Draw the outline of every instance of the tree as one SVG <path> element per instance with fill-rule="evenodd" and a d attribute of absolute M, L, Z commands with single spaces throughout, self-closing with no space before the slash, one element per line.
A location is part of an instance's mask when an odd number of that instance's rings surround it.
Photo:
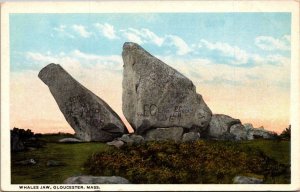
<path fill-rule="evenodd" d="M 290 124 L 288 128 L 285 128 L 285 131 L 284 129 L 280 136 L 283 140 L 284 139 L 290 140 L 291 136 L 291 126 Z"/>

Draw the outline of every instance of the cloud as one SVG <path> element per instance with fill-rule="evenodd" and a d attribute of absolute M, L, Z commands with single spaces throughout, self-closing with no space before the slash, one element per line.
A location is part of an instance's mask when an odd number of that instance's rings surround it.
<path fill-rule="evenodd" d="M 65 25 L 59 25 L 58 27 L 54 27 L 53 30 L 59 34 L 59 35 L 64 36 L 71 38 L 75 38 L 75 36 L 68 32 L 67 32 L 66 28 L 67 30 L 67 26 Z M 51 36 L 54 36 L 52 33 Z"/>
<path fill-rule="evenodd" d="M 81 25 L 75 25 L 77 24 L 73 25 L 72 24 L 72 29 L 76 32 L 81 36 L 85 38 L 89 38 L 92 34 L 92 33 L 87 31 L 85 26 Z"/>
<path fill-rule="evenodd" d="M 290 37 L 289 35 L 285 35 L 280 38 L 276 38 L 269 36 L 259 36 L 255 38 L 255 45 L 261 49 L 266 51 L 270 51 L 279 50 L 286 51 L 290 50 Z"/>
<path fill-rule="evenodd" d="M 100 23 L 95 23 L 94 26 L 98 29 L 101 34 L 109 39 L 116 39 L 119 37 L 116 34 L 116 32 L 114 28 L 115 27 L 107 23 L 102 24 Z"/>
<path fill-rule="evenodd" d="M 129 40 L 140 44 L 146 43 L 150 43 L 160 46 L 164 43 L 164 38 L 159 36 L 150 30 L 146 28 L 138 29 L 133 28 L 130 28 L 121 30 L 119 31 L 123 32 L 123 36 Z"/>
<path fill-rule="evenodd" d="M 169 35 L 167 36 L 169 44 L 175 46 L 177 50 L 176 53 L 179 55 L 185 55 L 191 52 L 192 52 L 192 50 L 184 40 L 178 36 L 174 35 Z"/>
<path fill-rule="evenodd" d="M 112 72 L 114 71 L 119 73 L 122 69 L 122 60 L 121 56 L 117 55 L 112 55 L 106 56 L 90 54 L 82 52 L 79 50 L 74 50 L 67 53 L 61 52 L 57 54 L 48 53 L 30 52 L 26 52 L 25 54 L 25 58 L 26 58 L 28 62 L 41 66 L 41 67 L 47 64 L 52 63 L 57 63 L 62 65 L 63 66 L 65 65 L 72 68 L 81 66 L 90 67 L 97 65 L 98 69 L 105 70 L 109 70 Z M 69 62 L 70 66 L 68 64 Z"/>
<path fill-rule="evenodd" d="M 236 46 L 232 46 L 232 45 L 226 43 L 220 42 L 213 43 L 206 40 L 202 39 L 199 44 L 198 47 L 201 48 L 205 48 L 213 51 L 217 51 L 221 53 L 222 55 L 226 57 L 230 57 L 234 59 L 235 60 L 231 61 L 231 64 L 240 65 L 247 64 L 249 59 L 249 56 L 247 52 L 243 50 Z"/>

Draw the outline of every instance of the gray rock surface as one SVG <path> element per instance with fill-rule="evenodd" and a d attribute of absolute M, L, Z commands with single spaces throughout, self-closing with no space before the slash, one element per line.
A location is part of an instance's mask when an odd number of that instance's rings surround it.
<path fill-rule="evenodd" d="M 95 177 L 97 176 L 88 176 L 82 175 L 84 176 L 76 176 L 68 178 L 62 183 L 67 184 L 130 184 L 130 182 L 126 179 L 122 177 L 116 176 L 110 176 L 112 177 L 105 176 L 101 176 Z"/>
<path fill-rule="evenodd" d="M 148 130 L 145 136 L 145 140 L 148 141 L 173 141 L 177 142 L 181 141 L 184 130 L 182 127 L 172 127 L 170 128 L 159 128 Z"/>
<path fill-rule="evenodd" d="M 120 140 L 126 143 L 127 145 L 140 144 L 144 142 L 144 138 L 142 136 L 134 134 L 125 134 L 120 138 L 117 139 Z"/>
<path fill-rule="evenodd" d="M 78 82 L 59 65 L 52 63 L 43 68 L 38 75 L 41 80 L 48 86 L 60 109 L 67 121 L 75 131 L 77 137 L 84 141 L 100 141 L 105 142 L 110 141 L 117 137 L 120 137 L 124 133 L 128 132 L 125 126 L 118 115 L 110 108 L 108 104 L 94 94 Z"/>
<path fill-rule="evenodd" d="M 262 129 L 252 128 L 254 129 L 249 129 L 247 133 L 247 138 L 248 140 L 252 140 L 257 138 L 270 139 L 274 139 L 275 136 L 274 135 L 272 132 Z"/>
<path fill-rule="evenodd" d="M 233 183 L 236 184 L 261 184 L 263 181 L 264 180 L 253 177 L 240 176 L 236 176 L 235 178 L 234 176 Z"/>
<path fill-rule="evenodd" d="M 110 142 L 105 143 L 108 145 L 114 146 L 119 149 L 120 148 L 124 145 L 124 142 L 120 140 L 114 140 Z"/>
<path fill-rule="evenodd" d="M 244 126 L 247 132 L 247 140 L 252 140 L 256 138 L 273 139 L 275 137 L 274 133 L 271 132 L 265 129 L 262 126 L 258 128 L 254 128 L 252 124 L 248 123 L 246 123 L 242 126 Z"/>
<path fill-rule="evenodd" d="M 64 139 L 60 139 L 59 142 L 62 143 L 75 143 L 84 142 L 76 138 L 62 138 Z"/>
<path fill-rule="evenodd" d="M 37 162 L 33 159 L 29 159 L 25 160 L 16 162 L 17 165 L 35 165 L 36 163 Z"/>
<path fill-rule="evenodd" d="M 241 124 L 234 124 L 236 125 L 232 125 L 230 128 L 230 133 L 234 135 L 235 136 L 235 140 L 247 140 L 247 131 L 243 125 Z"/>
<path fill-rule="evenodd" d="M 182 138 L 182 142 L 191 142 L 196 141 L 200 139 L 200 133 L 194 132 L 189 132 L 184 134 L 183 134 Z"/>
<path fill-rule="evenodd" d="M 225 133 L 230 133 L 230 127 L 236 124 L 241 124 L 241 122 L 239 119 L 235 119 L 227 115 L 219 114 L 213 114 L 210 122 L 209 125 L 208 135 L 211 137 L 217 138 L 222 136 Z"/>
<path fill-rule="evenodd" d="M 143 135 L 148 129 L 162 127 L 182 127 L 200 132 L 206 129 L 211 118 L 211 111 L 204 101 L 201 95 L 196 93 L 196 88 L 192 82 L 192 81 L 174 69 L 150 54 L 137 44 L 128 42 L 123 45 L 123 50 L 122 54 L 124 65 L 123 79 L 122 86 L 123 87 L 122 104 L 123 113 L 137 134 Z"/>

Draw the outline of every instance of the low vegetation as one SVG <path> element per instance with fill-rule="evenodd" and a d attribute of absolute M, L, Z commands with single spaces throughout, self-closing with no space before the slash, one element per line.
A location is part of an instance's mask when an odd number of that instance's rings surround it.
<path fill-rule="evenodd" d="M 115 175 L 124 177 L 133 183 L 231 183 L 234 176 L 239 175 L 252 176 L 263 178 L 265 183 L 290 183 L 290 141 L 286 140 L 258 140 L 239 142 L 207 141 L 203 140 L 193 143 L 185 143 L 179 144 L 168 142 L 161 143 L 151 142 L 138 146 L 127 146 L 121 149 L 117 149 L 102 143 L 93 142 L 89 143 L 77 143 L 73 144 L 59 143 L 57 141 L 62 138 L 72 136 L 64 134 L 54 134 L 52 135 L 40 135 L 39 140 L 46 144 L 41 148 L 33 149 L 20 152 L 13 152 L 11 156 L 11 178 L 12 184 L 60 184 L 68 177 L 85 174 L 106 176 Z M 38 163 L 34 165 L 18 165 L 16 162 L 32 158 Z M 64 166 L 52 167 L 46 166 L 49 160 L 60 161 Z"/>
<path fill-rule="evenodd" d="M 139 184 L 146 183 L 164 183 L 168 184 L 181 183 L 191 183 L 195 184 L 204 183 L 232 183 L 233 176 L 241 175 L 256 176 L 264 179 L 265 183 L 290 183 L 290 166 L 289 159 L 284 159 L 289 162 L 280 162 L 278 156 L 271 150 L 266 147 L 271 145 L 284 146 L 279 148 L 285 155 L 289 156 L 289 146 L 284 144 L 288 142 L 274 141 L 258 140 L 243 142 L 204 141 L 202 140 L 192 143 L 153 142 L 149 142 L 140 146 L 127 146 L 120 150 L 112 150 L 100 153 L 93 154 L 85 164 L 85 167 L 90 174 L 97 175 L 104 175 L 108 176 L 113 175 L 123 176 L 133 183 Z"/>

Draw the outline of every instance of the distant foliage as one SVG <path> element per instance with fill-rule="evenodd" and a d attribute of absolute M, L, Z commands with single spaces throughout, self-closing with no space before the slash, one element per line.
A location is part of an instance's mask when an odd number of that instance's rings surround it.
<path fill-rule="evenodd" d="M 280 135 L 280 138 L 288 140 L 290 140 L 291 136 L 291 125 L 289 125 L 289 127 L 284 130 L 283 131 Z"/>
<path fill-rule="evenodd" d="M 29 129 L 27 129 L 27 130 L 14 127 L 11 131 L 11 150 L 14 151 L 13 147 L 14 145 L 15 147 L 14 142 L 19 142 L 19 145 L 23 145 L 25 149 L 29 147 L 38 148 L 42 147 L 45 144 L 38 139 L 40 136 L 41 138 L 41 134 L 35 134 Z"/>
<path fill-rule="evenodd" d="M 18 135 L 21 140 L 26 140 L 33 137 L 34 135 L 34 134 L 30 129 L 26 129 L 28 130 L 21 129 L 14 127 L 12 131 L 11 129 L 11 134 L 15 134 Z"/>
<path fill-rule="evenodd" d="M 288 166 L 279 163 L 266 156 L 263 152 L 244 146 L 242 146 L 235 142 L 205 141 L 198 141 L 193 143 L 149 142 L 139 146 L 127 146 L 119 150 L 115 149 L 105 152 L 93 154 L 85 164 L 85 169 L 89 174 L 107 176 L 115 175 L 127 178 L 130 182 L 138 184 L 146 183 L 166 183 L 164 184 L 185 183 L 189 184 L 196 183 L 232 183 L 232 178 L 237 175 L 245 174 L 252 175 L 259 175 L 265 178 L 271 178 L 275 176 L 285 174 L 289 175 L 289 170 Z M 289 182 L 288 179 L 284 182 Z"/>

